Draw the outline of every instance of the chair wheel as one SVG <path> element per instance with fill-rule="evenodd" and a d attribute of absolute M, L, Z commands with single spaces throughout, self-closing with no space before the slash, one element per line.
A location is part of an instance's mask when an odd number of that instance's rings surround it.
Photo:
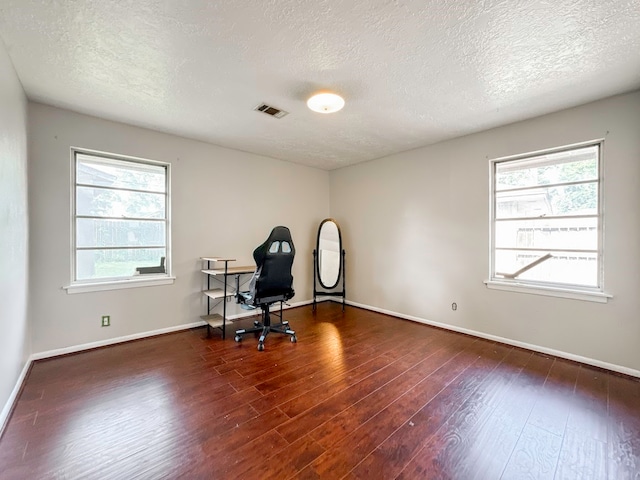
<path fill-rule="evenodd" d="M 238 335 L 237 334 L 234 338 L 234 339 L 236 342 L 240 342 L 242 339 L 242 337 Z"/>
<path fill-rule="evenodd" d="M 254 326 L 255 327 L 256 327 L 260 325 L 260 322 L 256 320 L 253 322 Z"/>
<path fill-rule="evenodd" d="M 292 335 L 290 341 L 293 343 L 297 343 L 297 337 L 294 335 Z"/>
<path fill-rule="evenodd" d="M 263 343 L 259 343 L 257 347 L 258 351 L 263 351 L 264 349 L 264 345 Z"/>

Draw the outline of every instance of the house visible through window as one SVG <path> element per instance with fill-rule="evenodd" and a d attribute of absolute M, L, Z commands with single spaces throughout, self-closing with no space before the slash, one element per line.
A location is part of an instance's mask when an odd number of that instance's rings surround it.
<path fill-rule="evenodd" d="M 97 282 L 126 279 L 142 273 L 153 272 L 157 275 L 165 273 L 164 265 L 168 265 L 168 185 L 168 165 L 153 162 L 74 150 L 75 167 L 73 227 L 74 253 L 73 267 L 74 273 L 74 282 Z"/>
<path fill-rule="evenodd" d="M 518 157 L 492 160 L 492 280 L 511 282 L 533 286 L 538 285 L 592 291 L 602 291 L 602 247 L 601 150 L 603 144 L 599 142 Z"/>

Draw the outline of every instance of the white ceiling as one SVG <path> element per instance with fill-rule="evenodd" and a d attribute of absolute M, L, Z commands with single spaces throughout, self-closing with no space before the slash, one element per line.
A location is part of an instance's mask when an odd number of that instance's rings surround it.
<path fill-rule="evenodd" d="M 410 149 L 640 88 L 640 0 L 483 0 L 462 2 L 453 0 L 227 0 L 207 1 L 165 0 L 0 0 L 0 33 L 29 99 L 77 111 L 324 169 L 332 169 Z M 326 116 L 306 109 L 305 99 L 320 88 L 342 93 L 347 103 L 342 111 Z M 279 120 L 253 110 L 262 101 L 291 113 Z"/>

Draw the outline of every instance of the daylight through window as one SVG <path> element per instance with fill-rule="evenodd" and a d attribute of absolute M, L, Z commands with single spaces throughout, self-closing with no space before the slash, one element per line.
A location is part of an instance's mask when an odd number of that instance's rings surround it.
<path fill-rule="evenodd" d="M 523 284 L 579 288 L 602 291 L 602 241 L 601 174 L 601 142 L 510 159 L 492 160 L 492 279 Z"/>
<path fill-rule="evenodd" d="M 143 273 L 165 274 L 165 268 L 150 269 L 145 267 L 157 267 L 167 265 L 168 229 L 168 166 L 164 164 L 96 154 L 74 150 L 75 164 L 74 203 L 74 281 L 104 281 L 125 279 Z"/>

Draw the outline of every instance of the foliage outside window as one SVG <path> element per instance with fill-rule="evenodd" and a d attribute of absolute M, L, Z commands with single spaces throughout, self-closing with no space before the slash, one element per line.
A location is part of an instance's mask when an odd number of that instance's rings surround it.
<path fill-rule="evenodd" d="M 159 266 L 168 255 L 168 165 L 116 156 L 79 151 L 74 151 L 74 210 L 73 227 L 74 249 L 74 282 L 99 282 L 128 279 L 138 274 L 137 268 Z"/>
<path fill-rule="evenodd" d="M 602 143 L 589 144 L 511 158 L 492 160 L 492 255 L 491 276 L 493 280 L 536 286 L 567 288 L 589 291 L 602 291 L 602 260 L 601 153 Z"/>

